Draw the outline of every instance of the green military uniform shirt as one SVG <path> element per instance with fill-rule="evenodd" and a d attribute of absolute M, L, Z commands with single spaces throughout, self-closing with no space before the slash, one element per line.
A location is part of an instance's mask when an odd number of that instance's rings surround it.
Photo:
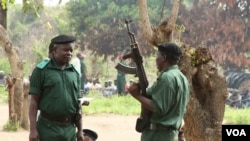
<path fill-rule="evenodd" d="M 31 94 L 35 94 L 39 96 L 40 96 L 39 109 L 44 112 L 45 112 L 50 115 L 55 116 L 64 116 L 76 114 L 79 108 L 78 102 L 77 101 L 79 97 L 80 99 L 80 74 L 74 69 L 73 65 L 69 64 L 67 64 L 64 70 L 63 70 L 57 66 L 53 59 L 50 60 L 48 59 L 39 64 L 34 70 L 31 77 L 31 83 L 29 93 Z"/>
<path fill-rule="evenodd" d="M 126 80 L 125 73 L 118 70 L 117 73 L 117 80 L 116 81 L 117 85 L 116 83 L 117 87 L 117 91 L 119 95 L 121 95 L 125 94 L 125 90 Z"/>
<path fill-rule="evenodd" d="M 153 105 L 153 110 L 151 118 L 151 123 L 164 125 L 172 130 L 145 130 L 142 134 L 142 141 L 171 141 L 177 137 L 178 132 L 178 128 L 179 128 L 186 110 L 186 106 L 188 102 L 189 94 L 190 90 L 189 86 L 188 81 L 184 75 L 180 72 L 177 65 L 173 65 L 159 75 L 156 82 L 149 88 L 147 90 L 147 94 L 152 97 Z"/>

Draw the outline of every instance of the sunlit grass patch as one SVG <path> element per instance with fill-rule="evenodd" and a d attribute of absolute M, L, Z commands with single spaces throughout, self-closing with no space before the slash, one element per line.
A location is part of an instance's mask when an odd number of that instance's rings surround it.
<path fill-rule="evenodd" d="M 236 108 L 232 108 L 228 106 L 226 106 L 224 117 L 224 119 L 227 125 L 228 124 L 250 124 L 250 115 L 249 117 L 250 112 L 250 108 L 246 108 L 240 109 Z"/>
<path fill-rule="evenodd" d="M 91 93 L 86 96 L 86 97 L 90 97 L 95 99 L 91 101 L 89 106 L 83 106 L 83 113 L 86 114 L 93 114 L 110 113 L 122 115 L 136 115 L 140 113 L 140 103 L 131 96 L 129 95 L 123 96 L 113 95 L 109 97 L 105 97 L 99 94 L 93 93 Z"/>

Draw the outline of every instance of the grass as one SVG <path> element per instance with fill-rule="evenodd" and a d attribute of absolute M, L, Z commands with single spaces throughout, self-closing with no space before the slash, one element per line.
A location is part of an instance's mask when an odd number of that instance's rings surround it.
<path fill-rule="evenodd" d="M 89 106 L 83 106 L 83 110 L 84 114 L 91 114 L 91 115 L 95 114 L 106 113 L 110 113 L 122 115 L 136 115 L 140 113 L 140 103 L 133 98 L 133 97 L 129 95 L 123 96 L 114 95 L 110 97 L 106 97 L 102 96 L 98 93 L 91 93 L 86 96 L 86 97 L 90 97 L 95 99 L 91 101 Z"/>
<path fill-rule="evenodd" d="M 249 114 L 250 112 L 250 108 L 249 108 L 242 109 L 232 108 L 228 106 L 226 106 L 225 114 L 224 115 L 224 119 L 227 125 L 228 124 L 250 124 L 250 118 Z"/>
<path fill-rule="evenodd" d="M 83 106 L 83 113 L 86 115 L 111 114 L 124 115 L 124 116 L 129 115 L 139 115 L 140 113 L 140 103 L 131 96 L 130 95 L 122 96 L 114 95 L 110 97 L 106 97 L 102 96 L 99 92 L 95 91 L 97 92 L 92 92 L 85 96 L 87 97 L 94 98 L 94 100 L 90 101 L 90 105 L 88 106 Z M 224 120 L 226 124 L 250 124 L 250 118 L 249 114 L 250 112 L 250 108 L 241 109 L 237 109 L 226 106 L 225 112 L 224 115 Z M 5 91 L 5 87 L 0 87 L 0 103 L 6 103 L 7 105 L 8 99 L 7 91 Z"/>
<path fill-rule="evenodd" d="M 19 128 L 20 130 L 20 123 L 15 123 L 9 120 L 8 121 L 4 126 L 3 129 L 5 131 L 18 131 Z"/>

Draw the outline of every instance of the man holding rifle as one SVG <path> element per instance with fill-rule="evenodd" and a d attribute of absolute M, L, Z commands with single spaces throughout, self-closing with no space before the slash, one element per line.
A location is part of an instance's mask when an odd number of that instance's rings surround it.
<path fill-rule="evenodd" d="M 180 47 L 176 44 L 172 43 L 168 43 L 157 46 L 158 50 L 156 60 L 156 65 L 159 72 L 159 76 L 151 87 L 147 88 L 146 93 L 147 96 L 142 95 L 140 85 L 136 83 L 129 87 L 128 92 L 136 99 L 140 102 L 143 108 L 151 112 L 150 121 L 149 127 L 142 131 L 141 141 L 154 141 L 152 140 L 161 141 L 177 141 L 180 125 L 181 127 L 182 120 L 186 111 L 186 107 L 188 102 L 190 90 L 189 84 L 187 79 L 178 68 L 177 64 L 182 54 Z"/>

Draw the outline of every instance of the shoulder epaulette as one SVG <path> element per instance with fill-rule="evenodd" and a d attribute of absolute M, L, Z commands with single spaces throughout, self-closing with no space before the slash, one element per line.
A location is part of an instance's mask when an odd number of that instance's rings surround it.
<path fill-rule="evenodd" d="M 42 69 L 49 63 L 50 59 L 48 58 L 45 59 L 38 64 L 37 67 L 41 69 Z"/>

